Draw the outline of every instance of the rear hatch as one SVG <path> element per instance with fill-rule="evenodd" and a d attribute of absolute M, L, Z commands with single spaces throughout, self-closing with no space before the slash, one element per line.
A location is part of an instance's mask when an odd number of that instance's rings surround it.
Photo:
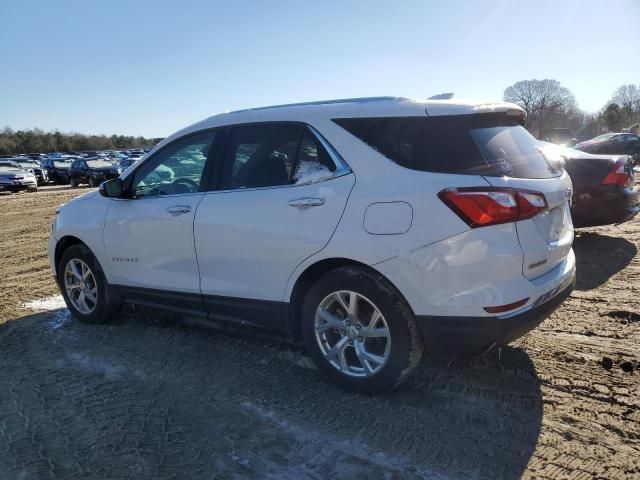
<path fill-rule="evenodd" d="M 531 218 L 516 222 L 517 233 L 523 254 L 523 275 L 530 280 L 549 271 L 559 264 L 570 252 L 574 236 L 570 210 L 572 191 L 571 179 L 557 160 L 543 153 L 536 139 L 527 132 L 520 124 L 521 120 L 493 114 L 477 115 L 471 125 L 470 132 L 492 171 L 483 178 L 494 187 L 514 189 L 542 194 L 546 202 L 546 208 Z"/>
<path fill-rule="evenodd" d="M 573 228 L 569 208 L 571 193 L 571 180 L 559 164 L 543 154 L 536 139 L 522 126 L 524 122 L 523 110 L 512 104 L 486 104 L 474 106 L 471 111 L 463 104 L 445 101 L 429 102 L 426 108 L 426 117 L 366 117 L 333 119 L 336 123 L 396 163 L 408 169 L 447 175 L 432 177 L 433 186 L 439 181 L 448 187 L 438 192 L 438 197 L 471 228 L 488 227 L 502 223 L 514 224 L 522 256 L 522 272 L 525 277 L 532 279 L 544 274 L 560 263 L 570 252 L 573 239 Z M 498 229 L 494 231 L 504 233 L 507 229 Z M 514 238 L 512 229 L 508 241 Z"/>

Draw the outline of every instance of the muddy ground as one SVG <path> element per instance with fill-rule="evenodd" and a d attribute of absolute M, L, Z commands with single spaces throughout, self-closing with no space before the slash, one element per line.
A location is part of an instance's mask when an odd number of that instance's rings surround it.
<path fill-rule="evenodd" d="M 150 311 L 124 311 L 111 326 L 90 326 L 77 323 L 55 301 L 24 307 L 24 302 L 51 297 L 57 291 L 47 265 L 45 243 L 56 206 L 78 193 L 67 189 L 52 189 L 35 193 L 0 197 L 0 330 L 0 478 L 283 478 L 290 479 L 351 478 L 528 478 L 545 479 L 640 478 L 640 255 L 640 219 L 621 226 L 583 230 L 574 241 L 578 262 L 578 288 L 569 300 L 543 325 L 511 347 L 470 361 L 446 365 L 424 360 L 411 379 L 398 391 L 375 397 L 347 394 L 324 382 L 302 351 L 274 340 L 244 338 L 186 326 Z M 34 314 L 39 307 L 55 309 Z"/>

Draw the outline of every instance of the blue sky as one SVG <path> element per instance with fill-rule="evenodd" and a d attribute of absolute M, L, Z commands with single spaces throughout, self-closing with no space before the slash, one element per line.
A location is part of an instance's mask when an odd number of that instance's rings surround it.
<path fill-rule="evenodd" d="M 161 1 L 0 0 L 0 126 L 95 133 L 163 136 L 212 114 L 247 107 L 301 101 L 359 96 L 396 95 L 424 98 L 440 92 L 456 92 L 456 97 L 489 100 L 500 99 L 505 88 L 519 79 L 555 78 L 574 93 L 582 110 L 597 111 L 621 84 L 640 83 L 640 0 L 488 1 L 439 0 L 349 1 Z"/>

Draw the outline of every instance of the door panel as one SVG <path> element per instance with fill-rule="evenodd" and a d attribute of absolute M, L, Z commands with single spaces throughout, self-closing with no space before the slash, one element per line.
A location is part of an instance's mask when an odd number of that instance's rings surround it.
<path fill-rule="evenodd" d="M 216 131 L 204 131 L 185 137 L 170 144 L 145 161 L 133 174 L 129 194 L 130 199 L 113 199 L 105 220 L 104 240 L 113 276 L 112 282 L 121 285 L 188 293 L 200 294 L 198 265 L 194 246 L 193 229 L 194 214 L 204 195 L 202 183 L 206 166 L 214 160 Z"/>
<path fill-rule="evenodd" d="M 104 242 L 113 274 L 112 283 L 123 285 L 195 293 L 199 293 L 199 277 L 193 239 L 193 222 L 195 213 L 204 193 L 122 200 L 114 199 L 107 214 L 104 232 Z"/>
<path fill-rule="evenodd" d="M 207 304 L 207 296 L 220 296 L 283 302 L 287 282 L 294 269 L 305 259 L 322 249 L 329 241 L 340 219 L 355 180 L 353 173 L 322 182 L 307 185 L 215 192 L 206 193 L 196 212 L 194 232 L 201 277 L 201 290 Z"/>

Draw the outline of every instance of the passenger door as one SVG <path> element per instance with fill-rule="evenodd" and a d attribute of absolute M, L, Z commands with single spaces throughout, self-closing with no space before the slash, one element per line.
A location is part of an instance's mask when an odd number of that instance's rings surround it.
<path fill-rule="evenodd" d="M 216 132 L 208 131 L 188 136 L 170 144 L 143 163 L 133 172 L 128 199 L 113 199 L 107 214 L 104 232 L 104 241 L 109 260 L 113 283 L 128 287 L 129 295 L 135 294 L 140 303 L 166 303 L 170 306 L 185 310 L 201 308 L 198 265 L 194 249 L 193 222 L 197 207 L 204 195 L 205 168 L 209 156 L 214 151 Z M 146 291 L 136 290 L 129 287 L 145 287 Z"/>
<path fill-rule="evenodd" d="M 287 282 L 294 269 L 305 259 L 322 249 L 328 242 L 338 224 L 354 182 L 354 176 L 326 142 L 301 124 L 261 124 L 232 128 L 228 133 L 221 183 L 218 189 L 207 193 L 198 207 L 194 224 L 195 241 L 201 276 L 201 290 L 206 308 L 212 318 L 246 322 L 256 326 L 277 329 L 283 328 L 284 295 Z"/>
<path fill-rule="evenodd" d="M 83 183 L 88 183 L 87 166 L 86 161 L 82 160 L 78 160 L 76 166 L 74 170 L 74 176 L 77 181 Z"/>

